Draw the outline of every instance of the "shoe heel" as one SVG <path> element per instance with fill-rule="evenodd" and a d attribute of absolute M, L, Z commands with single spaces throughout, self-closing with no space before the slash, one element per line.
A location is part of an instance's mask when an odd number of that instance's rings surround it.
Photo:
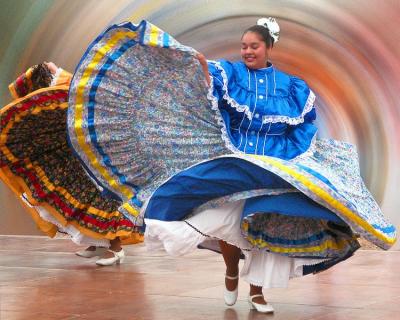
<path fill-rule="evenodd" d="M 123 263 L 125 259 L 125 257 L 118 259 L 116 263 L 119 264 Z"/>
<path fill-rule="evenodd" d="M 253 302 L 252 304 L 249 300 L 248 302 L 249 308 L 252 310 L 256 309 L 254 305 L 253 306 Z"/>

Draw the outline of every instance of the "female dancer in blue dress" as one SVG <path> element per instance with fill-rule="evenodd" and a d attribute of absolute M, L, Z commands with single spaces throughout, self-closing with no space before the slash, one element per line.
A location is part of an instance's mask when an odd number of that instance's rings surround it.
<path fill-rule="evenodd" d="M 395 241 L 395 227 L 386 220 L 360 178 L 356 150 L 349 144 L 337 141 L 316 139 L 314 94 L 303 80 L 278 70 L 268 61 L 270 52 L 279 37 L 279 27 L 273 18 L 264 18 L 242 35 L 242 62 L 208 61 L 195 50 L 179 43 L 169 35 L 147 21 L 135 25 L 129 22 L 111 26 L 94 40 L 77 66 L 69 94 L 68 127 L 71 144 L 98 187 L 122 201 L 119 211 L 137 225 L 146 224 L 145 242 L 150 250 L 163 249 L 174 256 L 190 252 L 200 246 L 222 252 L 226 265 L 224 298 L 227 305 L 233 305 L 237 298 L 239 257 L 245 257 L 240 277 L 250 284 L 248 304 L 260 312 L 274 312 L 272 307 L 264 298 L 261 288 L 286 287 L 290 278 L 324 270 L 349 257 L 359 248 L 358 234 L 384 249 L 388 249 Z"/>
<path fill-rule="evenodd" d="M 312 122 L 316 117 L 314 105 L 315 96 L 304 81 L 296 77 L 284 73 L 274 68 L 269 59 L 272 48 L 279 38 L 279 27 L 274 18 L 259 19 L 257 24 L 247 29 L 241 39 L 241 55 L 242 61 L 233 63 L 223 60 L 216 62 L 208 62 L 202 54 L 197 55 L 208 83 L 212 85 L 214 89 L 213 94 L 216 98 L 226 124 L 229 136 L 235 147 L 245 153 L 270 156 L 285 159 L 292 159 L 305 152 L 310 148 L 317 130 Z M 226 288 L 224 295 L 227 305 L 233 305 L 237 298 L 238 274 L 238 267 L 241 254 L 241 249 L 224 241 L 219 241 L 220 246 L 227 269 L 225 282 Z M 273 312 L 273 308 L 265 300 L 262 293 L 262 287 L 250 283 L 249 304 L 262 312 Z M 265 110 L 274 110 L 276 115 L 267 115 Z M 301 113 L 296 114 L 297 118 L 292 116 L 300 109 Z M 229 91 L 229 97 L 225 92 Z"/>

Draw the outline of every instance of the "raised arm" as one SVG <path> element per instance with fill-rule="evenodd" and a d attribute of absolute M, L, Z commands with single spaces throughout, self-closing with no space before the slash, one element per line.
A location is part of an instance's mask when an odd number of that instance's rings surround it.
<path fill-rule="evenodd" d="M 196 56 L 200 63 L 202 67 L 203 71 L 204 74 L 208 85 L 210 85 L 210 79 L 208 67 L 207 61 L 204 55 L 200 53 Z"/>

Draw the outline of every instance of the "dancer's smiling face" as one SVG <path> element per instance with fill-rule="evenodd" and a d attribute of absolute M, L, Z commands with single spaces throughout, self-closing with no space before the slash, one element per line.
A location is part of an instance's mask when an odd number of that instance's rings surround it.
<path fill-rule="evenodd" d="M 270 54 L 272 47 L 267 47 L 267 43 L 263 40 L 262 36 L 255 32 L 249 31 L 243 34 L 241 41 L 241 56 L 243 61 L 248 68 L 253 69 L 258 69 L 265 68 L 267 65 L 268 58 Z"/>

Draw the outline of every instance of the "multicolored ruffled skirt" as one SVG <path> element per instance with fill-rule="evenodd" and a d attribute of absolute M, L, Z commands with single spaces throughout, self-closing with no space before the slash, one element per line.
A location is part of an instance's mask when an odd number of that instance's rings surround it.
<path fill-rule="evenodd" d="M 294 258 L 320 259 L 320 263 L 310 265 L 302 271 L 308 273 L 323 270 L 351 256 L 359 247 L 357 239 L 360 235 L 383 249 L 389 249 L 395 241 L 396 233 L 394 226 L 384 218 L 378 206 L 364 185 L 360 176 L 356 151 L 352 145 L 332 140 L 317 140 L 307 152 L 291 161 L 263 156 L 248 155 L 236 150 L 230 141 L 220 112 L 213 103 L 194 49 L 181 45 L 169 35 L 145 20 L 138 25 L 127 23 L 111 26 L 90 45 L 77 68 L 71 85 L 68 114 L 68 130 L 71 143 L 96 184 L 121 200 L 122 204 L 118 210 L 137 225 L 146 222 L 148 241 L 164 241 L 162 233 L 173 222 L 181 222 L 190 225 L 190 219 L 202 211 L 220 207 L 236 201 L 245 201 L 241 215 L 239 233 L 250 247 Z M 213 237 L 195 227 L 191 227 L 203 237 Z M 180 231 L 177 227 L 175 241 L 182 241 Z"/>
<path fill-rule="evenodd" d="M 37 90 L 9 104 L 0 111 L 0 176 L 2 180 L 21 200 L 41 231 L 53 238 L 58 231 L 70 234 L 73 240 L 78 243 L 107 246 L 109 241 L 120 236 L 124 243 L 135 243 L 143 241 L 143 233 L 128 219 L 117 210 L 121 202 L 103 196 L 86 174 L 79 161 L 74 155 L 68 143 L 66 126 L 67 120 L 68 94 L 69 86 L 57 86 Z"/>

